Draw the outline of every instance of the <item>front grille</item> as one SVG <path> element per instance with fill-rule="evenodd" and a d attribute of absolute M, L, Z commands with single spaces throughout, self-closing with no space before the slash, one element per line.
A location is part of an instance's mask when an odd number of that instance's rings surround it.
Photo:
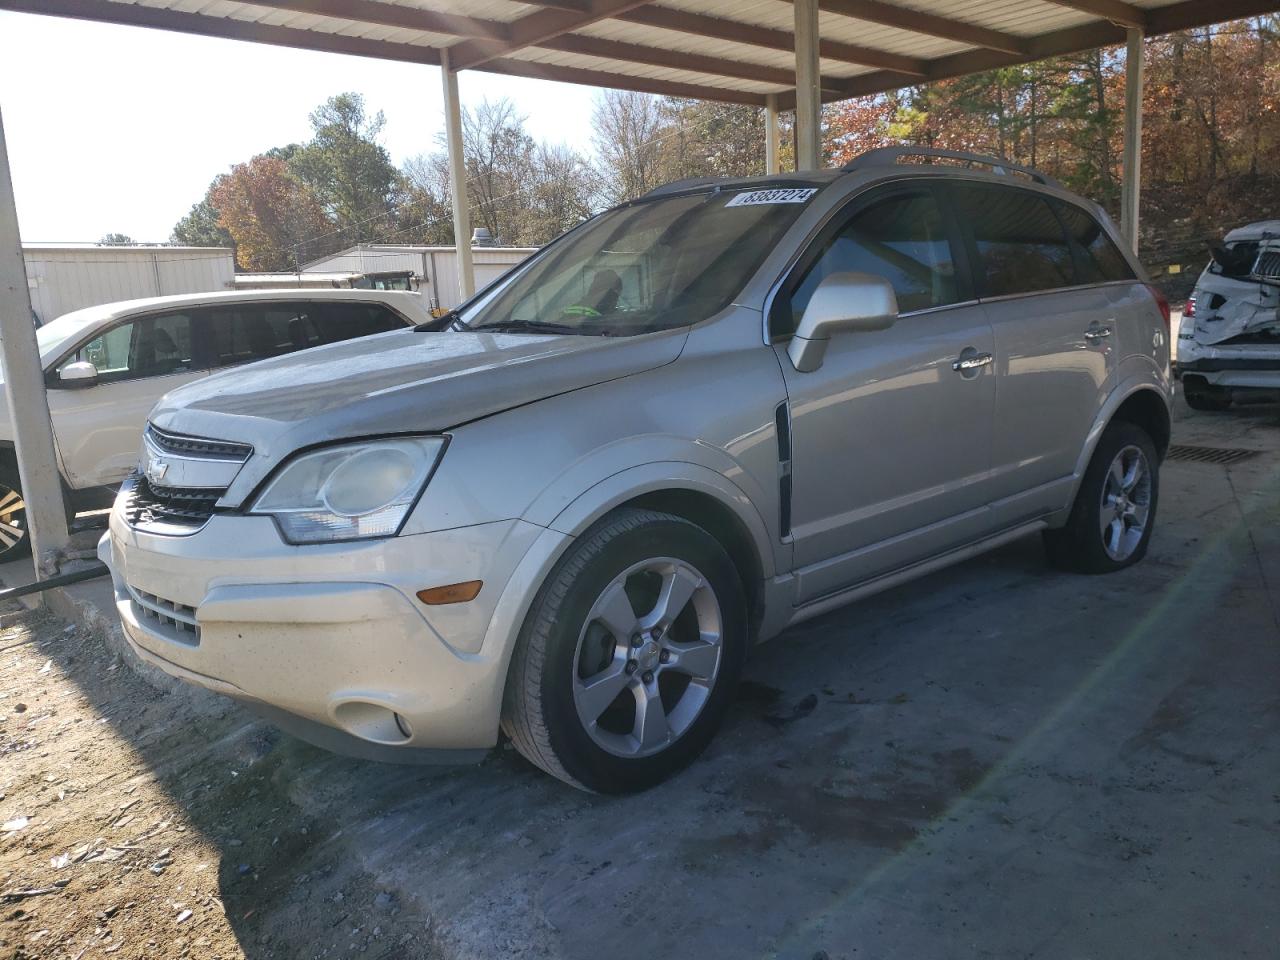
<path fill-rule="evenodd" d="M 192 646 L 198 646 L 200 641 L 200 628 L 196 620 L 196 611 L 194 607 L 174 602 L 151 593 L 128 586 L 133 613 L 141 623 L 170 640 Z"/>
<path fill-rule="evenodd" d="M 1210 463 L 1226 465 L 1253 458 L 1258 455 L 1258 451 L 1239 448 L 1218 448 L 1199 446 L 1173 444 L 1167 451 L 1167 460 L 1175 461 Z"/>
<path fill-rule="evenodd" d="M 194 458 L 235 460 L 242 463 L 250 457 L 253 451 L 250 445 L 235 442 L 176 435 L 158 429 L 152 425 L 147 426 L 147 436 L 155 447 L 163 453 Z"/>
<path fill-rule="evenodd" d="M 131 526 L 156 532 L 190 533 L 203 526 L 215 512 L 217 501 L 224 491 L 218 490 L 152 486 L 144 476 L 135 473 L 127 479 L 121 490 L 123 515 Z"/>
<path fill-rule="evenodd" d="M 1280 278 L 1280 251 L 1266 251 L 1259 256 L 1254 271 L 1257 276 L 1269 279 L 1275 279 Z"/>

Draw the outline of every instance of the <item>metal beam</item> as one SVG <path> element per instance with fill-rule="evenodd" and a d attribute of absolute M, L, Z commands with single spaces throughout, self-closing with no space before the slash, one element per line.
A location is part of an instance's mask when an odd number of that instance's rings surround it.
<path fill-rule="evenodd" d="M 471 233 L 462 123 L 457 74 L 451 64 L 448 49 L 442 52 L 442 78 L 444 99 L 446 140 L 452 207 L 454 240 L 458 261 L 458 288 L 461 302 L 468 300 L 475 292 L 474 271 L 471 244 Z"/>
<path fill-rule="evenodd" d="M 268 44 L 278 46 L 434 65 L 439 63 L 439 52 L 431 47 L 383 41 L 183 12 L 101 0 L 0 0 L 0 9 L 116 24 L 152 28 L 198 35 Z"/>
<path fill-rule="evenodd" d="M 763 93 L 642 77 L 605 71 L 565 67 L 528 60 L 508 59 L 491 60 L 473 69 L 483 72 L 650 93 L 690 99 L 697 99 L 762 106 L 766 97 Z"/>
<path fill-rule="evenodd" d="M 682 70 L 697 73 L 741 79 L 755 82 L 791 86 L 794 81 L 793 75 L 786 69 L 644 45 L 575 34 L 567 34 L 538 43 L 539 48 Z M 822 82 L 826 89 L 835 90 L 840 81 L 828 77 Z"/>
<path fill-rule="evenodd" d="M 509 24 L 505 22 L 450 14 L 375 0 L 246 0 L 255 6 L 334 18 L 343 20 L 465 37 L 503 40 L 509 36 Z"/>
<path fill-rule="evenodd" d="M 31 539 L 37 580 L 55 574 L 69 544 L 62 484 L 58 467 L 43 370 L 36 336 L 3 125 L 0 115 L 0 367 L 13 428 L 14 443 L 28 535 Z"/>
<path fill-rule="evenodd" d="M 918 34 L 923 34 L 1011 54 L 1024 54 L 1028 43 L 1024 38 L 965 22 L 875 0 L 818 0 L 823 11 L 885 26 L 889 26 Z"/>
<path fill-rule="evenodd" d="M 472 68 L 508 53 L 531 46 L 643 5 L 648 0 L 594 0 L 583 10 L 541 9 L 527 16 L 511 22 L 507 38 L 502 40 L 471 40 L 452 46 L 451 61 L 457 70 Z"/>
<path fill-rule="evenodd" d="M 1139 8 L 1121 0 L 1045 0 L 1048 2 L 1092 15 L 1126 27 L 1145 28 L 1147 20 L 1146 12 Z"/>
<path fill-rule="evenodd" d="M 791 53 L 795 49 L 792 35 L 786 31 L 665 7 L 643 6 L 614 16 L 619 20 L 696 36 L 701 36 Z M 881 69 L 903 75 L 905 82 L 926 76 L 927 69 L 925 60 L 861 46 L 824 39 L 820 41 L 820 56 L 825 59 Z"/>
<path fill-rule="evenodd" d="M 1144 37 L 1141 30 L 1130 28 L 1128 32 L 1125 75 L 1126 85 L 1122 171 L 1121 210 L 1121 228 L 1124 238 L 1136 255 L 1138 251 L 1141 180 L 1142 126 L 1142 111 L 1144 64 Z"/>
<path fill-rule="evenodd" d="M 819 63 L 818 41 L 819 33 L 818 0 L 794 0 L 795 86 L 796 107 L 795 134 L 796 171 L 818 170 L 821 163 L 821 94 L 818 69 Z"/>
<path fill-rule="evenodd" d="M 771 94 L 766 97 L 765 116 L 765 171 L 767 175 L 776 175 L 780 173 L 780 151 L 779 114 L 776 95 Z"/>

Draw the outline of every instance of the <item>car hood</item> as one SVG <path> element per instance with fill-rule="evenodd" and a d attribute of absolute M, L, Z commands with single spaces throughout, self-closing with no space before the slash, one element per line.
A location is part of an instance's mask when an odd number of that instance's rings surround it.
<path fill-rule="evenodd" d="M 228 371 L 181 387 L 162 398 L 149 418 L 160 429 L 182 434 L 253 444 L 256 464 L 272 463 L 298 449 L 330 441 L 381 434 L 440 431 L 523 404 L 655 368 L 677 359 L 687 333 L 683 329 L 627 338 L 467 332 L 424 333 L 407 330 L 312 349 Z"/>

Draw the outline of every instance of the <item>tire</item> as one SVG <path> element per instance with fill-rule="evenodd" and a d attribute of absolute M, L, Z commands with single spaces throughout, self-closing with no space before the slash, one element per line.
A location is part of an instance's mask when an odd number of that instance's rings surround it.
<path fill-rule="evenodd" d="M 0 563 L 8 562 L 29 555 L 31 547 L 27 526 L 19 478 L 16 469 L 9 467 L 0 467 Z"/>
<path fill-rule="evenodd" d="M 1115 572 L 1138 562 L 1145 556 L 1153 530 L 1158 505 L 1159 477 L 1158 458 L 1153 440 L 1141 427 L 1126 421 L 1113 421 L 1104 431 L 1079 487 L 1068 521 L 1063 528 L 1044 532 L 1044 540 L 1051 562 L 1060 567 L 1082 573 L 1094 574 Z M 1136 461 L 1139 468 L 1136 473 L 1129 472 Z"/>
<path fill-rule="evenodd" d="M 1227 410 L 1231 405 L 1231 397 L 1228 390 L 1211 384 L 1199 377 L 1183 378 L 1183 397 L 1188 406 L 1194 410 L 1206 412 L 1219 412 Z"/>
<path fill-rule="evenodd" d="M 747 604 L 739 574 L 723 546 L 703 529 L 681 517 L 626 507 L 607 516 L 581 536 L 551 572 L 534 601 L 517 640 L 504 693 L 502 728 L 522 755 L 548 773 L 584 790 L 605 793 L 629 793 L 651 788 L 681 770 L 703 751 L 721 722 L 736 689 L 748 636 Z"/>

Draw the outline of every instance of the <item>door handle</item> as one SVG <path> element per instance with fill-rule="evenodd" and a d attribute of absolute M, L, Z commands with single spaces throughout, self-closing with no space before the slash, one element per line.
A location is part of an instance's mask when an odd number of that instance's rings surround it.
<path fill-rule="evenodd" d="M 953 371 L 962 372 L 977 369 L 990 364 L 995 360 L 992 353 L 980 353 L 953 361 L 952 365 Z"/>
<path fill-rule="evenodd" d="M 1093 341 L 1100 340 L 1111 336 L 1113 331 L 1111 327 L 1105 326 L 1094 326 L 1085 331 L 1084 336 L 1086 340 Z"/>

